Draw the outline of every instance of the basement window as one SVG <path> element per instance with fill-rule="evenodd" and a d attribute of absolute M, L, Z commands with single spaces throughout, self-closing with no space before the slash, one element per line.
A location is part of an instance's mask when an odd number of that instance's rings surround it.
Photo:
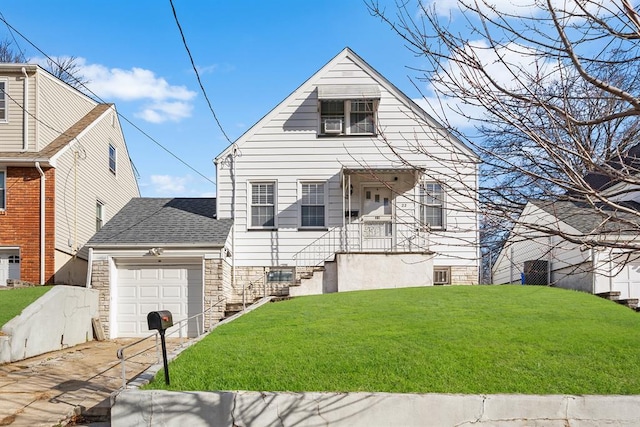
<path fill-rule="evenodd" d="M 294 272 L 293 268 L 287 268 L 285 269 L 277 269 L 269 270 L 266 275 L 267 283 L 278 283 L 285 282 L 292 283 L 294 278 Z"/>
<path fill-rule="evenodd" d="M 450 267 L 434 267 L 433 275 L 434 279 L 434 285 L 445 285 L 450 284 Z"/>

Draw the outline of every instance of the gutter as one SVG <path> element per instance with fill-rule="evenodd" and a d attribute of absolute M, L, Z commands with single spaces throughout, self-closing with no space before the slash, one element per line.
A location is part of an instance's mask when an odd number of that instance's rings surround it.
<path fill-rule="evenodd" d="M 35 167 L 38 171 L 40 175 L 40 284 L 44 286 L 45 280 L 45 223 L 45 212 L 46 214 L 45 205 L 45 198 L 46 180 L 45 175 L 43 171 L 40 166 L 40 162 L 35 162 Z"/>

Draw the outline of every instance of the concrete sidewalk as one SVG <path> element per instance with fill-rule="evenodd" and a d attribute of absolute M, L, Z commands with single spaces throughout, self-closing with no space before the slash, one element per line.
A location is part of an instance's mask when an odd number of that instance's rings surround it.
<path fill-rule="evenodd" d="M 121 387 L 122 383 L 121 365 L 116 353 L 119 348 L 136 341 L 138 339 L 119 339 L 108 341 L 94 341 L 63 350 L 0 366 L 0 426 L 20 427 L 25 426 L 46 426 L 65 425 L 73 420 L 80 414 L 87 419 L 107 416 L 110 408 L 110 394 Z M 125 351 L 125 356 L 137 355 L 126 363 L 126 376 L 128 381 L 158 362 L 154 339 L 149 339 Z M 169 354 L 186 341 L 179 339 L 167 339 L 167 350 Z"/>

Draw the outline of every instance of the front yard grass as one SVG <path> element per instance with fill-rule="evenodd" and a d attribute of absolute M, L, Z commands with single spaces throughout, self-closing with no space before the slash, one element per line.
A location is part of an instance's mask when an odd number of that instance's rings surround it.
<path fill-rule="evenodd" d="M 342 392 L 449 393 L 600 394 L 640 394 L 640 314 L 630 309 L 585 293 L 538 286 L 449 286 L 356 292 L 296 298 L 288 301 L 266 305 L 216 330 L 200 342 L 182 353 L 170 366 L 171 386 L 165 386 L 162 372 L 146 387 L 154 389 L 188 390 L 321 391 Z"/>
<path fill-rule="evenodd" d="M 19 314 L 29 305 L 52 288 L 51 286 L 39 286 L 35 287 L 30 287 L 0 290 L 0 327 Z"/>

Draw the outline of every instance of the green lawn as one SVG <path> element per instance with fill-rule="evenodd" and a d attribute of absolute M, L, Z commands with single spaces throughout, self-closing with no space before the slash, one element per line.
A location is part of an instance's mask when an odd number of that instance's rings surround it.
<path fill-rule="evenodd" d="M 0 291 L 0 327 L 19 314 L 29 305 L 53 287 L 49 286 L 39 286 L 37 287 L 31 287 L 1 290 Z"/>
<path fill-rule="evenodd" d="M 181 390 L 331 391 L 372 391 L 406 393 L 634 394 L 640 394 L 640 314 L 630 309 L 585 293 L 537 286 L 448 286 L 345 293 L 300 298 L 266 305 L 216 330 L 199 343 L 182 353 L 170 366 L 171 387 L 164 386 L 163 372 L 146 388 Z"/>

